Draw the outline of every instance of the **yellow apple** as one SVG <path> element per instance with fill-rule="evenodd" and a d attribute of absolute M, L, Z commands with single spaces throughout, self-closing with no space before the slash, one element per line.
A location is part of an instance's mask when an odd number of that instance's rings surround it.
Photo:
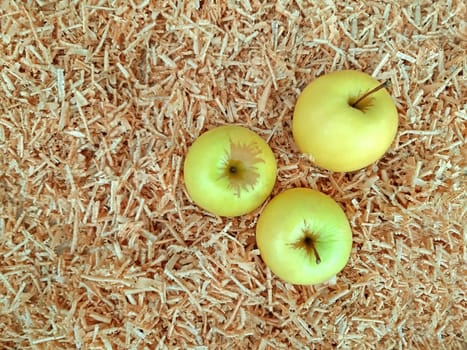
<path fill-rule="evenodd" d="M 261 213 L 256 226 L 256 240 L 262 259 L 274 274 L 285 281 L 294 284 L 308 285 L 322 283 L 332 278 L 344 268 L 350 256 L 352 244 L 352 234 L 349 222 L 343 210 L 332 198 L 316 190 L 305 188 L 294 188 L 282 192 L 273 198 L 265 207 Z"/>
<path fill-rule="evenodd" d="M 192 144 L 187 153 L 184 164 L 184 178 L 186 190 L 193 201 L 202 208 L 216 215 L 231 217 L 247 214 L 260 206 L 270 194 L 276 181 L 277 167 L 275 158 L 271 149 L 264 139 L 254 132 L 242 126 L 229 125 L 215 128 L 204 133 Z"/>
<path fill-rule="evenodd" d="M 315 164 L 325 169 L 338 172 L 345 172 L 358 170 L 373 163 L 383 156 L 390 146 L 394 139 L 398 128 L 398 115 L 394 102 L 385 87 L 386 83 L 381 84 L 369 75 L 362 72 L 351 70 L 343 70 L 326 74 L 311 82 L 301 93 L 296 103 L 293 116 L 293 134 L 294 140 L 300 151 L 308 155 Z"/>

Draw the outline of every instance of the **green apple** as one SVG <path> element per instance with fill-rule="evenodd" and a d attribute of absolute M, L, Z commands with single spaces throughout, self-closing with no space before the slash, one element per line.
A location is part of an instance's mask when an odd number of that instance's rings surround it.
<path fill-rule="evenodd" d="M 398 115 L 394 102 L 385 87 L 386 83 L 381 84 L 369 75 L 362 72 L 351 70 L 343 70 L 326 74 L 311 82 L 301 93 L 296 103 L 293 116 L 293 138 L 300 151 L 308 155 L 315 164 L 325 169 L 338 172 L 356 171 L 373 163 L 383 156 L 394 140 L 398 126 Z"/>
<path fill-rule="evenodd" d="M 256 240 L 262 259 L 274 274 L 285 281 L 294 284 L 308 285 L 321 283 L 329 280 L 342 270 L 347 263 L 350 256 L 352 244 L 352 232 L 347 218 L 341 207 L 330 197 L 319 191 L 306 188 L 295 188 L 283 191 L 272 199 L 265 207 L 261 213 L 256 226 Z"/>
<path fill-rule="evenodd" d="M 216 215 L 230 217 L 242 215 L 252 212 L 262 204 L 270 194 L 276 181 L 277 167 L 274 155 L 266 141 L 253 131 L 241 126 L 230 125 L 214 128 L 204 133 L 192 144 L 187 153 L 184 164 L 184 179 L 187 192 L 193 201 L 202 208 Z"/>

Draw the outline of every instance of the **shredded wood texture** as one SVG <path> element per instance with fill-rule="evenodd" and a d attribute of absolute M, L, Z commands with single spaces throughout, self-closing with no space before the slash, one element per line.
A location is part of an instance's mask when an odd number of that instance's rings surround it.
<path fill-rule="evenodd" d="M 466 4 L 462 1 L 304 1 L 214 0 L 46 1 L 0 1 L 0 349 L 466 349 L 466 307 L 466 179 L 466 103 Z M 280 281 L 266 268 L 255 245 L 254 228 L 260 210 L 236 219 L 215 218 L 192 204 L 184 191 L 182 165 L 188 147 L 201 133 L 215 126 L 232 123 L 247 126 L 268 140 L 278 160 L 279 172 L 274 194 L 291 187 L 308 186 L 332 195 L 345 209 L 353 227 L 354 245 L 349 265 L 331 282 L 312 287 L 293 286 Z M 291 121 L 294 104 L 301 90 L 318 75 L 344 68 L 353 68 L 391 82 L 390 90 L 400 113 L 400 129 L 391 150 L 378 162 L 359 172 L 340 174 L 320 170 L 300 155 L 292 140 Z"/>

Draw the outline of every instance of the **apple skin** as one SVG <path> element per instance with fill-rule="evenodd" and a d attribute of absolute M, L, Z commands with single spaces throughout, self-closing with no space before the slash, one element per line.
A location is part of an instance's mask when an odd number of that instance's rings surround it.
<path fill-rule="evenodd" d="M 271 149 L 264 139 L 254 132 L 244 127 L 233 125 L 227 125 L 214 128 L 204 133 L 196 139 L 187 152 L 184 164 L 184 176 L 185 186 L 190 197 L 197 205 L 215 215 L 230 217 L 243 215 L 251 212 L 260 206 L 271 193 L 276 180 L 277 168 L 275 157 Z M 230 171 L 233 165 L 235 169 L 235 173 Z"/>
<path fill-rule="evenodd" d="M 256 228 L 256 240 L 262 259 L 274 274 L 288 283 L 302 285 L 309 285 L 321 283 L 329 280 L 343 269 L 347 263 L 350 256 L 352 245 L 352 232 L 347 218 L 341 207 L 330 197 L 323 193 L 316 190 L 305 188 L 294 188 L 283 191 L 273 198 L 265 207 L 259 217 Z M 309 253 L 303 248 L 298 248 L 293 245 L 303 239 L 305 232 L 315 234 L 314 245 L 321 261 L 317 263 L 315 253 Z"/>
<path fill-rule="evenodd" d="M 381 83 L 366 73 L 353 70 L 343 70 L 329 73 L 319 77 L 313 81 L 302 91 L 295 105 L 292 127 L 294 140 L 300 151 L 308 155 L 315 164 L 325 169 L 337 172 L 348 172 L 358 170 L 372 164 L 384 155 L 394 140 L 398 126 L 398 113 L 392 98 L 385 88 L 378 90 L 363 100 L 359 105 L 365 107 L 361 110 L 350 105 L 349 101 L 354 102 L 361 96 Z"/>

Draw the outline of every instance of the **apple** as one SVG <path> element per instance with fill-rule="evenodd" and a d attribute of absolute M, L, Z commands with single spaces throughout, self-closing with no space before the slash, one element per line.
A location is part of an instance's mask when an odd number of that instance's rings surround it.
<path fill-rule="evenodd" d="M 337 172 L 348 172 L 358 170 L 372 164 L 384 155 L 394 140 L 398 126 L 398 116 L 396 106 L 386 88 L 387 82 L 380 83 L 368 74 L 353 70 L 343 70 L 329 73 L 319 77 L 308 85 L 302 92 L 298 98 L 294 109 L 292 127 L 294 140 L 300 151 L 308 155 L 315 164 L 325 169 Z"/>
<path fill-rule="evenodd" d="M 273 198 L 264 208 L 259 217 L 256 227 L 256 240 L 262 259 L 274 274 L 283 280 L 293 284 L 308 285 L 321 283 L 329 280 L 342 270 L 347 263 L 350 256 L 352 244 L 352 234 L 349 222 L 342 208 L 329 196 L 319 191 L 307 188 L 294 188 L 283 191 Z"/>
<path fill-rule="evenodd" d="M 199 136 L 188 150 L 184 163 L 184 182 L 188 194 L 197 205 L 215 215 L 230 217 L 247 214 L 259 207 L 271 193 L 276 180 L 277 168 L 275 157 L 271 149 L 264 139 L 254 132 L 244 127 L 232 125 L 215 127 Z"/>

